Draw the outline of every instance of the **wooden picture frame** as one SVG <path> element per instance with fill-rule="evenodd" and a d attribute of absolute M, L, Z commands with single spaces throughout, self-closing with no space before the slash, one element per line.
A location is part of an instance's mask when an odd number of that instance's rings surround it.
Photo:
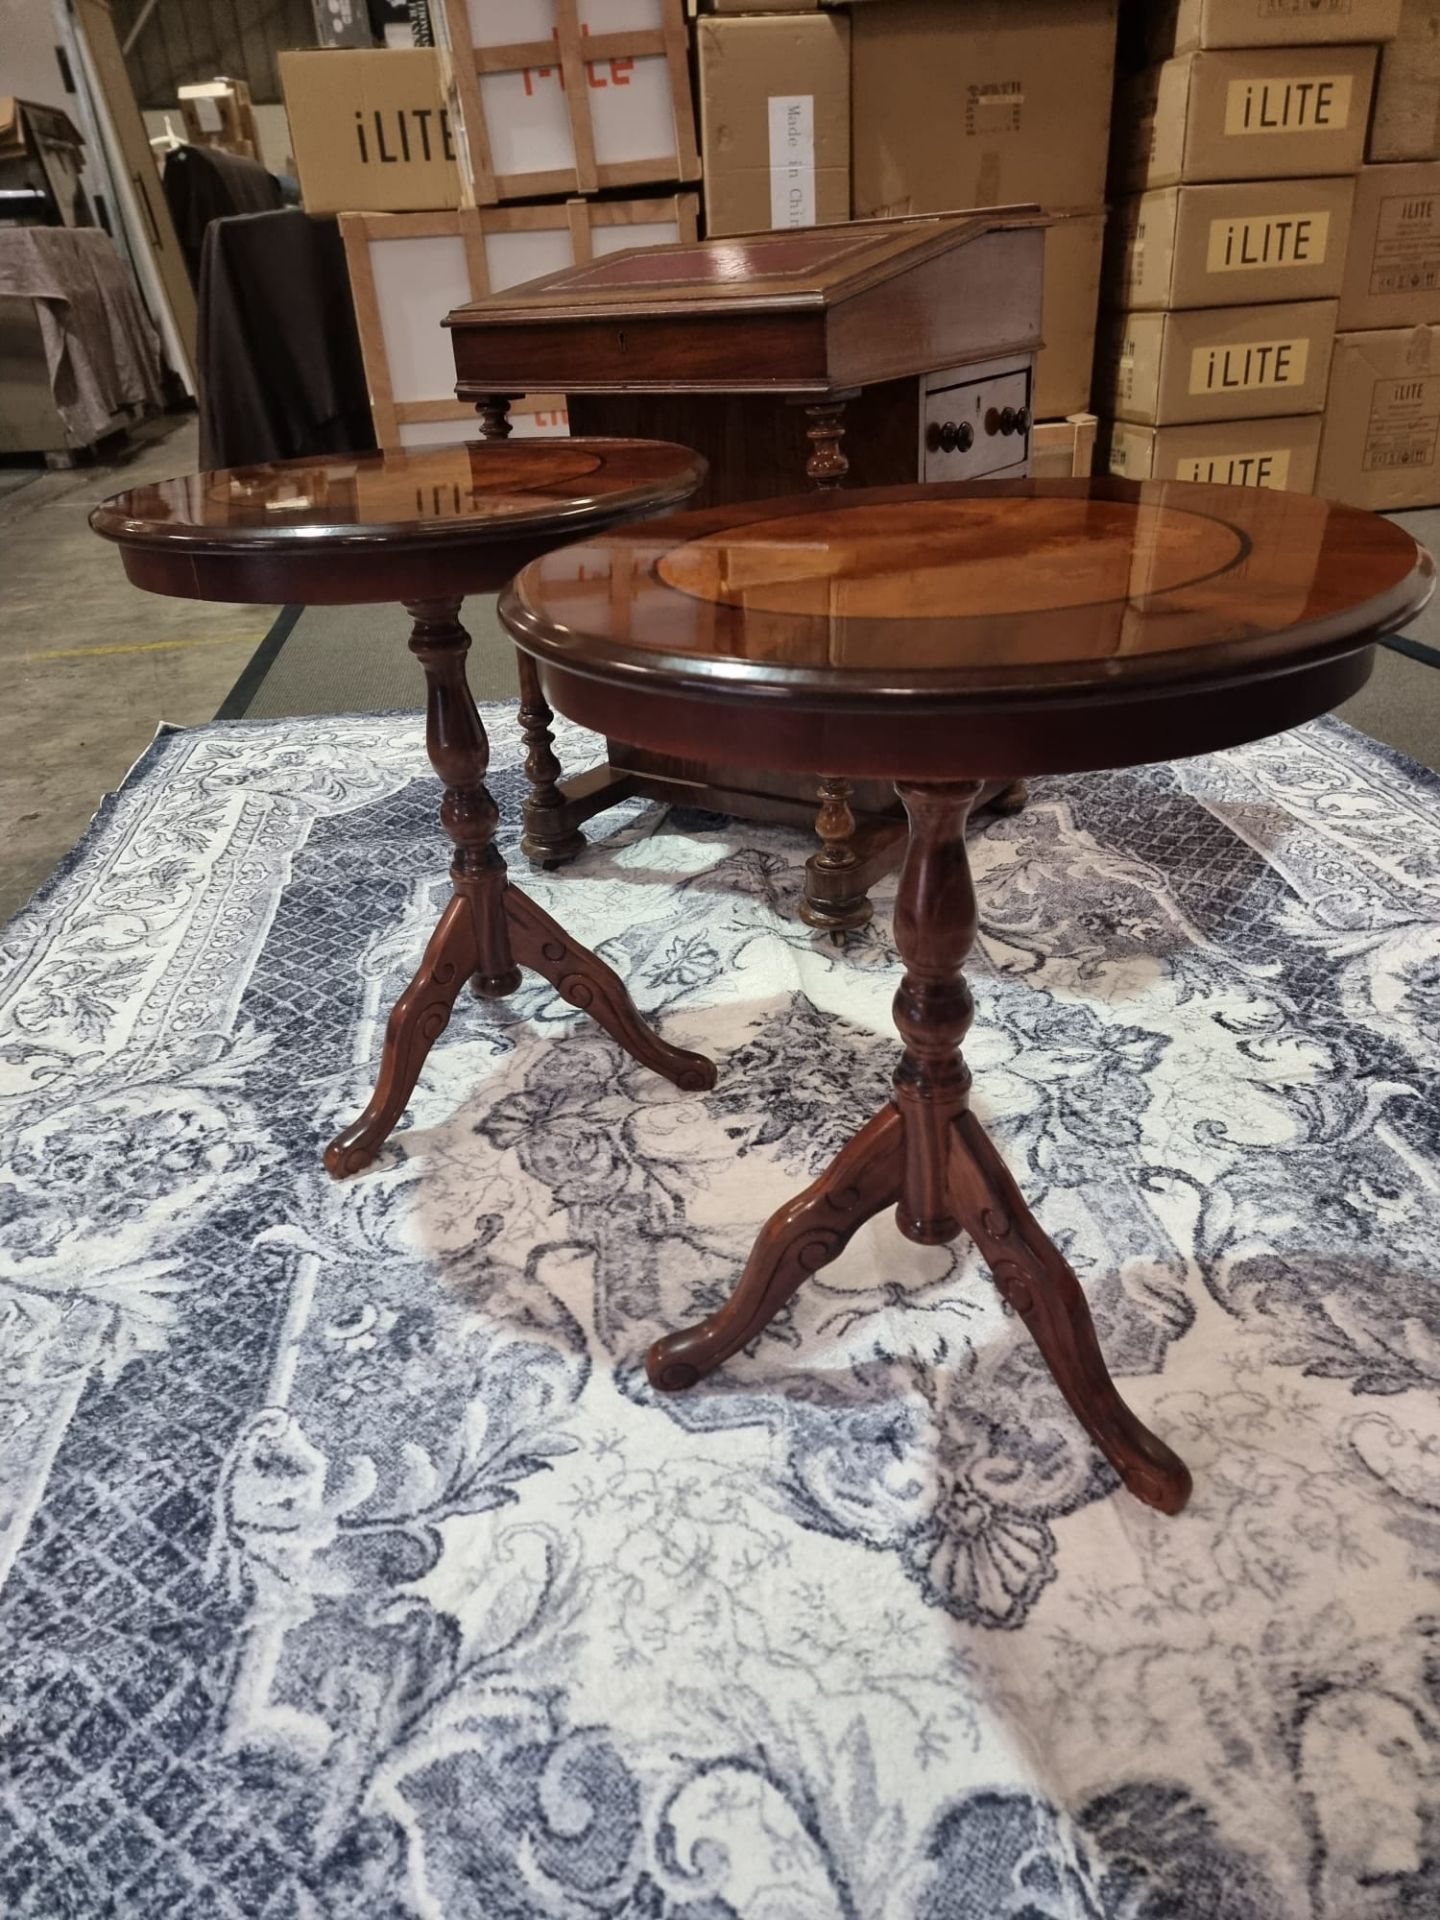
<path fill-rule="evenodd" d="M 440 325 L 449 310 L 569 264 L 582 264 L 622 248 L 697 239 L 699 200 L 693 192 L 625 201 L 585 201 L 507 208 L 461 208 L 401 214 L 353 213 L 339 215 L 377 443 L 384 449 L 417 443 L 428 436 L 407 429 L 436 427 L 435 438 L 463 437 L 442 430 L 460 423 L 479 432 L 474 406 L 457 398 L 451 337 Z M 550 416 L 565 411 L 563 395 L 530 395 L 511 404 L 517 433 L 564 431 Z M 382 250 L 407 243 L 403 264 Z"/>
<path fill-rule="evenodd" d="M 553 16 L 554 27 L 531 38 L 500 44 L 477 44 L 468 0 L 443 0 L 443 22 L 451 56 L 455 109 L 469 158 L 474 198 L 482 206 L 523 198 L 699 180 L 701 170 L 690 81 L 687 28 L 681 0 L 632 0 L 635 12 L 655 12 L 655 24 L 593 34 L 582 16 L 591 0 L 511 0 L 498 16 L 500 31 L 507 15 Z M 511 121 L 525 116 L 525 103 L 542 95 L 536 122 L 544 121 L 557 163 L 531 169 L 510 165 Z M 629 158 L 601 158 L 605 147 L 664 117 L 665 103 L 673 122 L 673 147 Z M 623 109 L 600 108 L 597 140 L 597 94 L 632 87 Z M 531 127 L 526 144 L 545 144 Z M 489 88 L 487 81 L 515 83 Z"/>

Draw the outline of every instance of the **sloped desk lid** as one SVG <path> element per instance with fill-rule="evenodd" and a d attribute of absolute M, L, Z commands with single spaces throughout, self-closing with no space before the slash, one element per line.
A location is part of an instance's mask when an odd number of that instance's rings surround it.
<path fill-rule="evenodd" d="M 681 313 L 822 309 L 834 306 L 906 270 L 995 231 L 1046 225 L 1046 214 L 1034 205 L 1018 205 L 891 220 L 869 221 L 624 250 L 546 276 L 454 310 L 444 321 L 450 327 L 501 325 L 552 318 L 600 319 Z"/>

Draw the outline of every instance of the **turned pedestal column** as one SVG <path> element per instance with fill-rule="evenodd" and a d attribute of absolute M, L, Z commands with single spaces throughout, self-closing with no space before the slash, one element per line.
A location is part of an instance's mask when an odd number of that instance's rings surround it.
<path fill-rule="evenodd" d="M 809 1277 L 837 1258 L 863 1222 L 892 1204 L 900 1233 L 921 1245 L 943 1244 L 966 1232 L 972 1236 L 1004 1297 L 1025 1322 L 1064 1397 L 1134 1495 L 1167 1513 L 1181 1509 L 1192 1486 L 1185 1464 L 1126 1407 L 1107 1371 L 1083 1292 L 1071 1268 L 1034 1219 L 982 1127 L 969 1110 L 970 1074 L 960 1049 L 974 1010 L 961 968 L 976 935 L 976 905 L 963 829 L 981 784 L 961 781 L 942 785 L 896 784 L 911 827 L 895 912 L 895 940 L 906 969 L 894 998 L 894 1019 L 904 1045 L 893 1079 L 893 1098 L 852 1140 L 813 1185 L 776 1212 L 763 1228 L 732 1297 L 704 1322 L 656 1341 L 646 1359 L 651 1383 L 668 1392 L 687 1389 L 754 1339 Z"/>
<path fill-rule="evenodd" d="M 389 1015 L 376 1088 L 363 1113 L 329 1144 L 324 1163 L 336 1178 L 354 1174 L 369 1165 L 407 1106 L 426 1056 L 449 1022 L 455 1002 L 467 978 L 476 997 L 497 1000 L 520 987 L 522 965 L 542 974 L 566 1000 L 587 1012 L 635 1059 L 688 1091 L 712 1087 L 716 1070 L 708 1058 L 666 1044 L 643 1022 L 623 984 L 607 964 L 575 942 L 535 903 L 510 884 L 505 864 L 493 840 L 498 811 L 484 781 L 489 759 L 488 741 L 465 675 L 470 638 L 458 617 L 461 601 L 454 599 L 406 604 L 413 623 L 409 645 L 424 669 L 427 688 L 426 745 L 431 764 L 444 787 L 439 820 L 455 849 L 450 869 L 452 896 L 428 942 L 421 965 Z"/>

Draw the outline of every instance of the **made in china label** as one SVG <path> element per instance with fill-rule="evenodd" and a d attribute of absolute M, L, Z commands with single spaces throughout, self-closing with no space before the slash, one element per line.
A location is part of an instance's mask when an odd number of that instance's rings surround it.
<path fill-rule="evenodd" d="M 1380 295 L 1432 291 L 1440 287 L 1440 195 L 1395 195 L 1386 197 L 1381 203 L 1368 283 L 1369 294 Z"/>
<path fill-rule="evenodd" d="M 1020 79 L 1005 81 L 975 82 L 967 87 L 965 98 L 964 131 L 967 137 L 1019 133 L 1023 123 L 1024 91 Z"/>
<path fill-rule="evenodd" d="M 1180 480 L 1216 484 L 1266 487 L 1283 490 L 1288 486 L 1292 450 L 1285 448 L 1259 451 L 1222 453 L 1183 457 L 1177 461 L 1175 477 Z"/>
<path fill-rule="evenodd" d="M 1236 218 L 1217 218 L 1210 221 L 1207 243 L 1206 266 L 1208 272 L 1252 271 L 1270 268 L 1297 268 L 1324 264 L 1328 248 L 1331 216 L 1326 210 Z"/>
<path fill-rule="evenodd" d="M 1225 135 L 1247 136 L 1260 134 L 1341 131 L 1349 124 L 1354 79 L 1348 73 L 1311 77 L 1242 78 L 1228 82 L 1224 127 Z"/>
<path fill-rule="evenodd" d="M 1308 337 L 1270 341 L 1231 343 L 1194 348 L 1191 353 L 1189 391 L 1192 395 L 1303 386 L 1307 375 L 1310 341 Z"/>
<path fill-rule="evenodd" d="M 1374 382 L 1365 445 L 1364 470 L 1373 472 L 1425 468 L 1435 465 L 1440 423 L 1440 377 L 1409 376 L 1398 379 L 1384 379 Z"/>

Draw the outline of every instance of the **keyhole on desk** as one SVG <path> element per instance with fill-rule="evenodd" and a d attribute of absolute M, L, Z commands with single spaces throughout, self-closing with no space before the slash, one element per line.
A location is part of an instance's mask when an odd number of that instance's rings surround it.
<path fill-rule="evenodd" d="M 626 348 L 627 344 L 625 330 L 617 330 L 617 341 L 619 350 L 623 352 Z"/>

